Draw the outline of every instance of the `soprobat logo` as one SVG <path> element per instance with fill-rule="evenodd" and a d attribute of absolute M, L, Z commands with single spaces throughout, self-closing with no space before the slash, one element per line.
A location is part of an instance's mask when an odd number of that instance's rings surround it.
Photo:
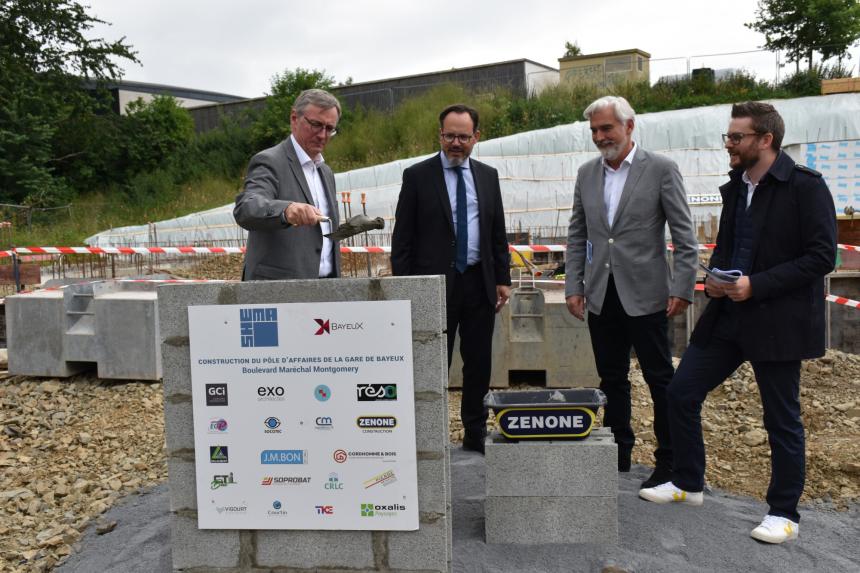
<path fill-rule="evenodd" d="M 332 334 L 332 332 L 347 330 L 363 330 L 364 328 L 362 322 L 332 322 L 330 319 L 316 318 L 314 319 L 317 329 L 314 334 L 318 336 L 326 334 Z"/>

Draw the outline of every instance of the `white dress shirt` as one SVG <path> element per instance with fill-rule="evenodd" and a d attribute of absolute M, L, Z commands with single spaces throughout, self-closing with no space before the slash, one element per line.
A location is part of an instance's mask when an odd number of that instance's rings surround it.
<path fill-rule="evenodd" d="M 298 143 L 292 134 L 290 138 L 304 173 L 306 181 L 311 192 L 314 204 L 325 216 L 330 217 L 331 213 L 329 202 L 326 195 L 326 191 L 318 168 L 324 163 L 324 159 L 320 153 L 314 160 L 309 156 Z M 331 223 L 323 220 L 320 224 L 323 235 L 323 240 L 319 271 L 319 277 L 328 277 L 333 271 L 333 264 L 332 241 L 324 235 L 332 232 Z"/>
<path fill-rule="evenodd" d="M 747 204 L 747 209 L 750 207 L 753 195 L 757 187 L 757 184 L 752 182 L 748 175 L 748 174 L 745 170 L 742 175 L 742 180 L 747 186 L 747 196 L 746 200 Z"/>
<path fill-rule="evenodd" d="M 471 266 L 480 262 L 480 238 L 479 209 L 476 188 L 469 158 L 466 159 L 461 166 L 466 189 L 467 217 L 467 265 Z M 444 152 L 440 152 L 446 186 L 452 211 L 452 220 L 456 235 L 457 223 L 457 172 L 448 160 Z"/>
<path fill-rule="evenodd" d="M 636 149 L 636 144 L 634 143 L 632 149 L 624 159 L 618 169 L 613 169 L 603 158 L 602 161 L 604 168 L 604 200 L 609 225 L 612 226 L 614 218 L 630 169 Z"/>

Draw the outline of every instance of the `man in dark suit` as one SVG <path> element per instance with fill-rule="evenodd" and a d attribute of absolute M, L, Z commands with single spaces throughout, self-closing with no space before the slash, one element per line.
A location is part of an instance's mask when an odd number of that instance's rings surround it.
<path fill-rule="evenodd" d="M 704 293 L 711 298 L 692 335 L 691 342 L 668 389 L 670 428 L 674 445 L 674 474 L 672 480 L 657 486 L 640 490 L 640 497 L 657 503 L 680 502 L 700 506 L 703 501 L 705 458 L 700 413 L 707 394 L 722 383 L 744 361 L 751 361 L 760 393 L 772 459 L 771 479 L 766 498 L 770 508 L 762 523 L 751 531 L 753 539 L 776 544 L 797 537 L 799 524 L 797 505 L 804 487 L 805 471 L 804 430 L 800 415 L 799 388 L 801 360 L 823 356 L 825 349 L 824 276 L 834 268 L 836 252 L 835 210 L 832 197 L 820 173 L 797 164 L 780 149 L 785 129 L 782 118 L 770 103 L 748 102 L 733 105 L 728 133 L 722 136 L 730 158 L 730 181 L 720 188 L 723 204 L 717 240 L 710 264 L 712 268 L 739 270 L 744 274 L 733 284 L 707 278 Z"/>
<path fill-rule="evenodd" d="M 396 212 L 396 222 L 393 233 L 391 258 L 393 275 L 444 275 L 446 279 L 448 362 L 450 367 L 456 332 L 460 331 L 460 350 L 463 361 L 463 389 L 461 416 L 465 432 L 463 448 L 483 453 L 487 410 L 482 403 L 490 385 L 492 340 L 495 315 L 509 299 L 511 285 L 508 246 L 497 170 L 468 157 L 480 136 L 478 112 L 467 106 L 458 104 L 447 107 L 439 116 L 441 153 L 405 169 Z"/>
<path fill-rule="evenodd" d="M 281 143 L 254 156 L 249 163 L 243 192 L 238 195 L 233 213 L 237 223 L 249 232 L 242 280 L 304 279 L 338 277 L 340 272 L 340 254 L 337 242 L 323 236 L 338 227 L 338 219 L 334 175 L 322 158 L 322 151 L 336 132 L 341 109 L 336 98 L 324 90 L 312 89 L 302 92 L 296 99 L 290 116 L 291 136 Z"/>

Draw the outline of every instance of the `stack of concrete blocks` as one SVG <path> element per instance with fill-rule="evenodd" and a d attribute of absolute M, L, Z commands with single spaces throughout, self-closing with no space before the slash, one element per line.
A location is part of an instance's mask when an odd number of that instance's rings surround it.
<path fill-rule="evenodd" d="M 115 379 L 159 380 L 162 376 L 155 283 L 97 281 L 70 285 L 60 289 L 35 291 L 6 298 L 7 341 L 10 373 L 39 376 L 68 377 L 96 365 L 98 378 Z"/>
<path fill-rule="evenodd" d="M 617 449 L 609 428 L 594 429 L 589 437 L 581 440 L 531 441 L 509 442 L 497 432 L 489 436 L 486 443 L 486 483 L 485 522 L 486 542 L 512 544 L 593 543 L 614 545 L 618 543 L 618 493 Z"/>
<path fill-rule="evenodd" d="M 491 386 L 495 388 L 505 388 L 509 386 L 509 371 L 545 371 L 547 388 L 595 387 L 599 385 L 587 323 L 575 319 L 567 310 L 562 291 L 544 291 L 531 287 L 514 288 L 509 302 L 496 317 L 493 339 L 493 366 Z M 462 363 L 459 352 L 455 350 L 450 373 L 450 388 L 462 388 Z M 454 348 L 459 350 L 459 335 Z"/>
<path fill-rule="evenodd" d="M 160 327 L 164 368 L 165 426 L 168 455 L 173 570 L 200 573 L 286 571 L 451 572 L 452 528 L 445 341 L 444 284 L 442 277 L 404 277 L 380 279 L 357 279 L 166 285 L 158 288 Z M 197 305 L 302 303 L 348 301 L 382 301 L 387 300 L 411 300 L 418 472 L 419 530 L 410 531 L 201 530 L 197 527 L 190 357 L 187 307 Z"/>

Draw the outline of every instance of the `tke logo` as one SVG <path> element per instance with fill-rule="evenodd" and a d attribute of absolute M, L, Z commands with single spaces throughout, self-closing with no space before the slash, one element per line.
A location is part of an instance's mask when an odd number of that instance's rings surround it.
<path fill-rule="evenodd" d="M 322 506 L 315 506 L 316 514 L 319 515 L 334 515 L 334 506 L 328 505 Z"/>
<path fill-rule="evenodd" d="M 228 401 L 227 384 L 205 384 L 206 404 L 208 406 L 228 406 Z"/>
<path fill-rule="evenodd" d="M 330 320 L 325 320 L 317 318 L 315 321 L 319 327 L 315 334 L 317 336 L 325 334 L 331 334 L 330 327 Z"/>
<path fill-rule="evenodd" d="M 356 384 L 357 401 L 391 401 L 397 399 L 397 384 Z"/>

